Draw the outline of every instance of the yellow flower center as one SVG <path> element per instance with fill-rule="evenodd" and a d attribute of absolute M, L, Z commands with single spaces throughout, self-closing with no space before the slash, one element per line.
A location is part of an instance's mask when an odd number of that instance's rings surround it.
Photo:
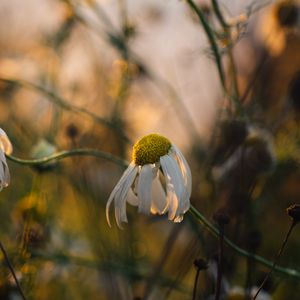
<path fill-rule="evenodd" d="M 161 156 L 163 156 L 167 154 L 171 147 L 171 142 L 166 138 L 160 135 L 156 134 L 151 134 L 144 137 L 134 144 L 132 158 L 136 165 L 141 165 L 150 164 L 154 163 L 159 162 Z"/>

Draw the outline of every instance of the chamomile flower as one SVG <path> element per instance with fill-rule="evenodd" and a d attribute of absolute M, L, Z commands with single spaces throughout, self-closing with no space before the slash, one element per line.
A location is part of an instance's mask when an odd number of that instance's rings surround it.
<path fill-rule="evenodd" d="M 168 219 L 175 222 L 181 222 L 184 214 L 190 207 L 190 199 L 192 183 L 191 172 L 186 160 L 180 150 L 166 138 L 157 134 L 150 134 L 139 140 L 133 147 L 132 161 L 113 190 L 108 200 L 106 207 L 106 218 L 110 226 L 109 209 L 114 200 L 115 214 L 116 222 L 120 228 L 122 222 L 127 222 L 126 206 L 127 202 L 134 206 L 138 206 L 138 211 L 145 214 L 163 214 L 168 212 Z"/>
<path fill-rule="evenodd" d="M 8 137 L 4 131 L 0 127 L 0 191 L 5 187 L 9 186 L 10 180 L 10 175 L 8 167 L 6 160 L 5 154 L 11 154 L 13 149 L 10 141 Z"/>

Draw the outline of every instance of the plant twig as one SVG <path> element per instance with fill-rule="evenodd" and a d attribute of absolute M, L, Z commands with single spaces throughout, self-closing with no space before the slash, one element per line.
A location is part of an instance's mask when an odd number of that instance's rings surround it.
<path fill-rule="evenodd" d="M 293 220 L 286 235 L 281 247 L 275 258 L 271 268 L 269 272 L 268 272 L 260 286 L 256 292 L 253 298 L 253 300 L 255 300 L 260 292 L 263 288 L 265 284 L 273 272 L 280 258 L 287 243 L 293 229 L 297 223 Z"/>
<path fill-rule="evenodd" d="M 193 0 L 186 0 L 191 9 L 196 13 L 204 30 L 206 34 L 212 49 L 215 59 L 218 71 L 220 77 L 221 83 L 224 89 L 226 91 L 225 76 L 221 59 L 221 56 L 219 50 L 213 31 L 208 23 L 204 14 L 200 8 L 195 4 Z"/>
<path fill-rule="evenodd" d="M 274 263 L 266 259 L 265 258 L 255 254 L 255 255 L 239 247 L 230 240 L 225 236 L 224 238 L 224 242 L 231 248 L 241 255 L 249 258 L 250 257 L 257 262 L 258 262 L 263 265 L 268 267 L 272 267 Z M 201 223 L 215 236 L 218 237 L 220 233 L 218 229 L 207 220 L 196 208 L 191 205 L 189 212 Z M 296 278 L 300 278 L 300 272 L 294 269 L 286 268 L 279 266 L 275 265 L 277 266 L 274 266 L 274 271 Z"/>
<path fill-rule="evenodd" d="M 31 165 L 31 166 L 44 164 L 55 160 L 60 160 L 67 157 L 76 156 L 92 156 L 101 158 L 112 162 L 125 168 L 126 167 L 128 166 L 128 163 L 124 160 L 118 157 L 106 152 L 94 149 L 82 148 L 77 148 L 79 149 L 74 149 L 67 151 L 61 151 L 49 156 L 37 159 L 23 159 L 10 155 L 6 155 L 7 159 L 16 163 L 24 165 Z"/>
<path fill-rule="evenodd" d="M 26 300 L 26 298 L 21 286 L 17 278 L 16 274 L 12 265 L 10 261 L 6 251 L 1 241 L 0 242 L 0 247 L 2 254 L 3 252 L 4 259 L 13 277 L 16 284 L 17 288 L 23 299 L 24 300 Z"/>

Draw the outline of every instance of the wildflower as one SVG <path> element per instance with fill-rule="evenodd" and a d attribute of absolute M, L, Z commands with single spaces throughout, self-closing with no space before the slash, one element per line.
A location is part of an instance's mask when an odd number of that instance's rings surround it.
<path fill-rule="evenodd" d="M 8 167 L 5 156 L 5 154 L 11 154 L 13 149 L 12 145 L 8 137 L 4 131 L 0 128 L 0 159 L 1 163 L 0 170 L 0 191 L 5 187 L 9 186 L 10 180 L 10 175 Z"/>
<path fill-rule="evenodd" d="M 110 226 L 109 213 L 110 204 L 114 201 L 116 222 L 120 228 L 122 222 L 127 222 L 126 207 L 127 202 L 138 207 L 138 211 L 145 214 L 154 213 L 163 214 L 168 212 L 168 219 L 177 222 L 181 222 L 183 218 L 183 214 L 189 209 L 190 203 L 189 199 L 191 192 L 191 174 L 190 169 L 184 157 L 178 148 L 166 138 L 157 134 L 150 134 L 139 140 L 133 147 L 132 161 L 113 190 L 106 205 L 106 218 Z M 163 188 L 160 177 L 165 179 L 165 189 Z"/>

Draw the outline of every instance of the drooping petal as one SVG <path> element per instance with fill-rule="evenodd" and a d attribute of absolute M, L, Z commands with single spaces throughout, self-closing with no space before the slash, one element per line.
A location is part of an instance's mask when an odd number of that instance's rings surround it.
<path fill-rule="evenodd" d="M 188 164 L 182 153 L 178 148 L 176 145 L 172 145 L 172 147 L 175 153 L 183 178 L 186 190 L 186 192 L 184 196 L 183 197 L 183 201 L 182 206 L 183 212 L 185 212 L 189 209 L 190 205 L 190 199 L 192 188 L 192 177 L 190 169 Z"/>
<path fill-rule="evenodd" d="M 0 128 L 0 147 L 2 148 L 3 152 L 7 154 L 11 154 L 13 150 L 12 144 L 11 143 L 9 139 L 4 130 Z"/>
<path fill-rule="evenodd" d="M 156 176 L 153 181 L 152 190 L 151 212 L 151 213 L 156 214 L 163 214 L 167 211 L 168 207 L 167 197 L 162 185 L 159 179 L 159 176 Z"/>
<path fill-rule="evenodd" d="M 121 222 L 127 222 L 126 205 L 126 200 L 128 192 L 132 185 L 136 176 L 138 171 L 138 167 L 135 167 L 129 172 L 120 188 L 116 193 L 115 198 L 115 203 L 114 201 L 115 207 L 115 216 L 117 224 L 121 229 L 122 227 Z"/>
<path fill-rule="evenodd" d="M 117 184 L 111 193 L 106 205 L 106 218 L 109 226 L 111 227 L 109 215 L 109 212 L 110 206 L 115 197 L 116 194 L 119 190 L 121 186 L 122 186 L 128 175 L 134 168 L 137 168 L 133 162 L 132 162 L 125 171 Z"/>
<path fill-rule="evenodd" d="M 147 165 L 142 166 L 141 171 L 139 175 L 137 188 L 137 192 L 139 200 L 139 212 L 146 214 L 150 214 L 151 202 L 152 187 L 153 177 L 153 167 L 149 164 L 145 164 Z"/>
<path fill-rule="evenodd" d="M 187 194 L 186 187 L 185 187 L 183 178 L 179 167 L 176 160 L 170 155 L 166 155 L 161 158 L 164 162 L 162 165 L 163 170 L 166 175 L 167 173 L 170 178 L 170 181 L 173 186 L 176 196 L 178 200 L 178 213 L 184 213 L 184 210 L 186 206 L 186 204 L 188 200 L 186 196 Z"/>
<path fill-rule="evenodd" d="M 176 216 L 173 221 L 174 223 L 178 223 L 182 222 L 183 218 L 183 214 L 180 214 Z"/>
<path fill-rule="evenodd" d="M 10 181 L 10 175 L 8 166 L 6 160 L 4 152 L 1 149 L 0 152 L 0 187 L 0 191 L 1 191 L 3 187 L 7 187 L 9 185 Z"/>
<path fill-rule="evenodd" d="M 127 203 L 128 203 L 133 206 L 138 206 L 139 204 L 139 200 L 135 193 L 134 193 L 132 189 L 129 189 L 127 197 Z"/>
<path fill-rule="evenodd" d="M 166 155 L 160 158 L 160 162 L 166 179 L 167 197 L 168 205 L 169 206 L 168 217 L 171 221 L 176 215 L 178 209 L 180 205 L 180 201 L 185 189 L 184 190 L 183 180 L 180 172 L 175 160 L 168 155 Z"/>
<path fill-rule="evenodd" d="M 178 208 L 179 201 L 174 190 L 172 185 L 169 185 L 169 187 L 167 199 L 169 208 L 168 211 L 168 219 L 173 221 L 176 216 Z"/>

